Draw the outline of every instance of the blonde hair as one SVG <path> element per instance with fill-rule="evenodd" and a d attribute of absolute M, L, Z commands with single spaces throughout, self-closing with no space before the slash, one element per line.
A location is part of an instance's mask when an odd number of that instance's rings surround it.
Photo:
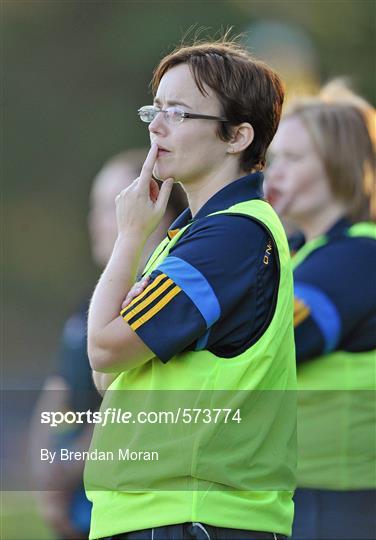
<path fill-rule="evenodd" d="M 347 99 L 328 99 L 328 95 L 323 94 L 316 98 L 296 101 L 290 105 L 284 117 L 298 117 L 304 125 L 309 133 L 316 151 L 324 165 L 333 195 L 347 206 L 347 216 L 353 222 L 375 219 L 376 212 L 375 197 L 375 146 L 370 134 L 364 112 L 359 106 Z"/>
<path fill-rule="evenodd" d="M 320 90 L 319 97 L 322 101 L 329 103 L 343 103 L 352 105 L 359 109 L 365 119 L 373 145 L 376 146 L 376 109 L 362 97 L 356 94 L 352 91 L 348 81 L 344 78 L 336 78 L 325 84 Z"/>

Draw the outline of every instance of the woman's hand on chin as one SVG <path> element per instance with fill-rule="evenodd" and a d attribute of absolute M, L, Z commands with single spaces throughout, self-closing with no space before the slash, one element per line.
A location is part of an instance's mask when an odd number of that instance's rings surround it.
<path fill-rule="evenodd" d="M 151 233 L 159 224 L 165 212 L 173 184 L 174 180 L 171 178 L 164 180 L 160 188 L 152 176 L 155 163 L 157 159 L 158 151 L 157 145 L 153 144 L 150 149 L 142 168 L 140 176 L 127 188 L 120 192 L 116 199 L 116 211 L 118 231 L 118 236 L 137 236 L 141 241 L 146 240 Z"/>

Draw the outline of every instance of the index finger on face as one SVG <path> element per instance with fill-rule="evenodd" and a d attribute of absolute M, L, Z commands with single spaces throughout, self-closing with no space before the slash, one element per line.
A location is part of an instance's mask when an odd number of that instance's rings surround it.
<path fill-rule="evenodd" d="M 158 152 L 158 147 L 154 142 L 150 148 L 141 170 L 140 179 L 141 181 L 146 183 L 151 180 L 154 167 L 157 158 Z"/>

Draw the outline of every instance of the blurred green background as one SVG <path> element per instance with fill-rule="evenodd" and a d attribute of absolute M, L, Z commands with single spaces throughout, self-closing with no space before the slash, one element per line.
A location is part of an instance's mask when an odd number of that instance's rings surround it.
<path fill-rule="evenodd" d="M 200 36 L 214 36 L 231 25 L 235 34 L 243 32 L 245 41 L 252 51 L 271 63 L 285 78 L 289 94 L 313 90 L 328 79 L 341 75 L 349 76 L 360 93 L 372 101 L 375 84 L 374 54 L 375 38 L 375 0 L 220 1 L 110 1 L 1 0 L 1 64 L 3 85 L 1 133 L 3 193 L 2 231 L 5 237 L 2 252 L 3 267 L 2 298 L 4 327 L 2 333 L 3 383 L 4 388 L 38 388 L 52 364 L 62 324 L 79 302 L 93 287 L 99 273 L 91 261 L 86 228 L 89 189 L 93 177 L 107 159 L 123 149 L 147 145 L 148 131 L 137 118 L 136 111 L 140 106 L 151 102 L 149 83 L 153 69 L 160 58 L 178 44 L 190 28 L 206 28 Z M 25 493 L 14 494 L 1 502 L 5 515 L 1 538 L 49 538 L 36 516 L 29 498 Z"/>
<path fill-rule="evenodd" d="M 349 75 L 360 92 L 368 98 L 372 97 L 374 78 L 375 4 L 373 0 L 270 2 L 245 1 L 202 2 L 70 1 L 2 0 L 2 68 L 4 85 L 2 132 L 3 136 L 4 230 L 6 237 L 4 255 L 6 271 L 3 283 L 4 307 L 7 323 L 5 334 L 5 385 L 17 386 L 37 385 L 51 360 L 61 325 L 81 297 L 92 288 L 98 272 L 91 263 L 86 228 L 87 200 L 91 181 L 105 160 L 122 149 L 148 144 L 147 128 L 136 117 L 137 107 L 150 102 L 149 80 L 158 59 L 176 45 L 191 26 L 209 28 L 211 34 L 232 25 L 235 33 L 244 32 L 251 48 L 268 59 L 277 54 L 276 69 L 295 69 L 294 84 L 303 85 L 303 75 L 299 80 L 299 69 L 305 70 L 304 78 L 311 77 L 308 86 L 338 75 Z M 293 56 L 304 49 L 307 56 L 297 60 Z"/>

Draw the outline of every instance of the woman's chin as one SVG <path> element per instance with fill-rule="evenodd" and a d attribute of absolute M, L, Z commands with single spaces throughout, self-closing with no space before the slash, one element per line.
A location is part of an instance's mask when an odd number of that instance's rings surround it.
<path fill-rule="evenodd" d="M 156 164 L 153 171 L 153 176 L 158 180 L 164 181 L 165 180 L 173 176 L 165 167 L 161 167 Z"/>

